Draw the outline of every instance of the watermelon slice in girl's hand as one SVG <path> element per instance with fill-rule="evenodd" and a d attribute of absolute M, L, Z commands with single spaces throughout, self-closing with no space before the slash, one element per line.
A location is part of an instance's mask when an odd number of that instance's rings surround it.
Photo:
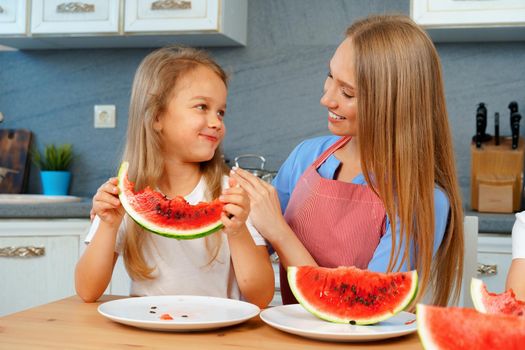
<path fill-rule="evenodd" d="M 123 162 L 119 169 L 118 176 L 119 198 L 128 215 L 141 226 L 152 232 L 166 237 L 180 239 L 192 239 L 202 237 L 213 233 L 221 229 L 223 225 L 220 219 L 224 204 L 217 199 L 209 203 L 203 202 L 193 205 L 189 204 L 184 198 L 180 196 L 170 199 L 158 192 L 148 187 L 138 192 L 134 192 L 134 183 L 129 181 L 127 175 L 129 166 L 128 162 Z"/>
<path fill-rule="evenodd" d="M 484 314 L 469 308 L 447 307 L 440 307 L 417 304 L 417 313 L 418 334 L 425 349 L 430 350 L 478 350 L 492 349 L 511 350 L 525 349 L 525 319 L 511 315 L 491 314 Z"/>
<path fill-rule="evenodd" d="M 296 267 L 290 266 L 287 275 L 290 287 L 295 297 L 304 308 L 319 318 L 332 322 L 364 325 L 377 323 L 393 316 L 407 307 L 416 295 L 418 283 L 417 271 L 389 273 L 378 273 L 351 267 L 328 268 L 308 266 L 302 266 Z"/>
<path fill-rule="evenodd" d="M 491 314 L 505 314 L 519 316 L 525 318 L 525 301 L 517 300 L 514 293 L 511 289 L 500 294 L 488 292 L 485 284 L 479 279 L 473 278 L 471 282 L 471 287 L 470 291 L 474 306 L 479 312 Z M 523 348 L 525 349 L 525 344 L 523 344 Z"/>

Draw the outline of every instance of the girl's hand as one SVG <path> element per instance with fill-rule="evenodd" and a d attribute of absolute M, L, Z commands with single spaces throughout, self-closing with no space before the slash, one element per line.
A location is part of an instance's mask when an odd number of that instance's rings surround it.
<path fill-rule="evenodd" d="M 224 227 L 223 231 L 229 234 L 234 234 L 240 231 L 244 227 L 250 211 L 250 200 L 245 190 L 237 185 L 237 183 L 234 179 L 230 178 L 229 181 L 230 188 L 223 190 L 222 194 L 219 198 L 222 202 L 226 203 L 221 218 Z"/>
<path fill-rule="evenodd" d="M 239 168 L 235 168 L 230 175 L 233 179 L 237 181 L 242 188 L 248 193 L 250 201 L 251 209 L 250 217 L 255 228 L 267 239 L 272 243 L 271 233 L 277 231 L 272 229 L 272 225 L 281 224 L 286 225 L 281 211 L 280 202 L 275 188 L 270 184 L 244 170 Z"/>
<path fill-rule="evenodd" d="M 93 199 L 93 206 L 91 211 L 91 215 L 98 215 L 102 221 L 112 225 L 120 225 L 125 212 L 118 197 L 118 179 L 114 177 L 111 178 L 98 189 Z"/>

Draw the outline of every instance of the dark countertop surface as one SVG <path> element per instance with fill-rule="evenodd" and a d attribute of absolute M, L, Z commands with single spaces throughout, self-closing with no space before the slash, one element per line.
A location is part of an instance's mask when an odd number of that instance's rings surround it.
<path fill-rule="evenodd" d="M 89 213 L 92 205 L 91 198 L 83 198 L 80 202 L 60 203 L 30 204 L 0 204 L 0 219 L 5 218 L 89 218 Z M 510 233 L 515 219 L 514 214 L 481 213 L 465 209 L 465 215 L 479 216 L 479 232 L 486 233 Z"/>
<path fill-rule="evenodd" d="M 0 219 L 13 218 L 22 218 L 26 219 L 31 218 L 89 218 L 89 215 L 92 204 L 91 198 L 82 198 L 82 200 L 78 202 L 54 203 L 24 204 L 0 204 Z"/>

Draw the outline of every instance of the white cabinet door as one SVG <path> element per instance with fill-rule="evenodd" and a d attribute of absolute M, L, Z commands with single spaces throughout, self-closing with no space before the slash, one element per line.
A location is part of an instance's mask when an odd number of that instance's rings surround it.
<path fill-rule="evenodd" d="M 478 270 L 482 270 L 480 274 L 478 271 L 478 278 L 482 279 L 487 286 L 488 292 L 500 293 L 505 290 L 506 277 L 512 260 L 511 245 L 511 235 L 481 234 L 480 233 L 478 241 L 478 265 Z"/>
<path fill-rule="evenodd" d="M 85 0 L 85 2 L 81 2 L 62 0 L 32 0 L 31 23 L 31 32 L 34 34 L 68 34 L 91 33 L 119 33 L 119 0 Z"/>
<path fill-rule="evenodd" d="M 125 2 L 125 32 L 150 32 L 187 31 L 198 31 L 202 30 L 219 31 L 219 0 L 131 0 Z"/>
<path fill-rule="evenodd" d="M 75 294 L 74 281 L 74 270 L 81 248 L 81 241 L 89 224 L 89 220 L 0 220 L 0 316 L 59 299 Z"/>
<path fill-rule="evenodd" d="M 0 0 L 0 35 L 25 34 L 26 32 L 26 0 Z"/>

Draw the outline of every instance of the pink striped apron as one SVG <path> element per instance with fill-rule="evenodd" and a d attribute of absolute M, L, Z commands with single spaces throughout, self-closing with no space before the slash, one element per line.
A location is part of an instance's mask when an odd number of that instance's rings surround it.
<path fill-rule="evenodd" d="M 293 191 L 284 216 L 289 225 L 317 263 L 323 267 L 354 266 L 362 269 L 367 268 L 385 228 L 386 213 L 380 198 L 366 185 L 361 185 L 323 178 L 318 174 L 317 169 L 327 158 L 349 141 L 351 137 L 343 137 L 328 149 L 311 165 L 307 169 L 299 179 Z M 280 271 L 280 282 L 282 299 L 284 304 L 297 303 L 289 287 L 284 269 L 281 264 Z"/>

